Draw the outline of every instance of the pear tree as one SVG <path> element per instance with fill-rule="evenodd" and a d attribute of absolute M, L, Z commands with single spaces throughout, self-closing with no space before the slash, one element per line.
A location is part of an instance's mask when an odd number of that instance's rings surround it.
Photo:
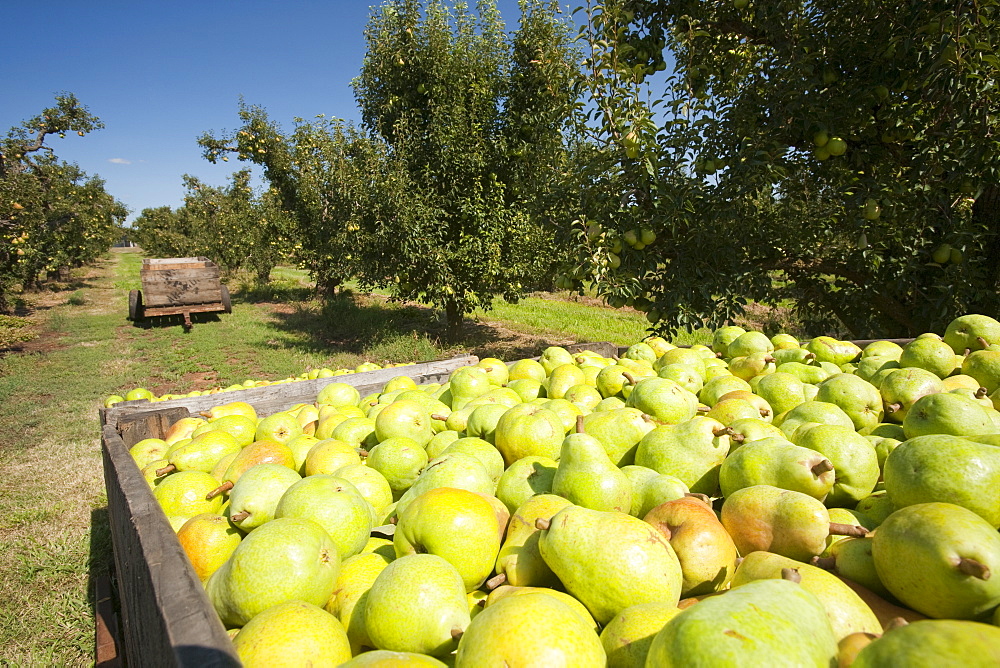
<path fill-rule="evenodd" d="M 793 303 L 804 323 L 815 330 L 846 331 L 858 336 L 903 335 L 941 328 L 959 312 L 998 313 L 1000 222 L 996 209 L 1000 193 L 995 80 L 1000 69 L 1000 2 L 905 2 L 890 4 L 861 0 L 830 2 L 713 2 L 616 0 L 589 3 L 577 13 L 586 45 L 589 103 L 581 123 L 597 145 L 594 186 L 576 219 L 578 246 L 588 261 L 584 273 L 610 301 L 637 305 L 661 331 L 723 323 L 742 312 L 749 300 Z M 624 237 L 646 229 L 651 245 Z"/>

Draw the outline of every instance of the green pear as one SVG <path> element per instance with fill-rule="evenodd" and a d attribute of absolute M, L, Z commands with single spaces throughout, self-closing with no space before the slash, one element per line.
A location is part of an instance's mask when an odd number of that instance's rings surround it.
<path fill-rule="evenodd" d="M 837 424 L 854 429 L 854 422 L 841 407 L 834 404 L 813 399 L 806 401 L 787 412 L 775 418 L 774 422 L 789 439 L 798 427 L 807 422 L 814 422 L 824 424 Z"/>
<path fill-rule="evenodd" d="M 668 621 L 680 613 L 681 609 L 667 602 L 651 602 L 632 606 L 618 613 L 601 631 L 600 638 L 607 655 L 607 667 L 612 668 L 644 668 L 648 652 L 654 637 Z"/>
<path fill-rule="evenodd" d="M 272 606 L 297 599 L 315 605 L 324 605 L 333 593 L 340 566 L 340 559 L 331 538 L 320 525 L 310 520 L 287 518 L 278 518 L 259 527 L 245 537 L 227 562 L 206 581 L 206 592 L 222 621 L 228 626 L 243 626 L 254 617 Z"/>
<path fill-rule="evenodd" d="M 585 382 L 584 372 L 574 364 L 570 363 L 561 365 L 552 370 L 549 376 L 547 390 L 547 397 L 553 399 L 562 398 L 570 387 Z"/>
<path fill-rule="evenodd" d="M 599 637 L 578 613 L 561 600 L 543 592 L 529 592 L 521 595 L 505 597 L 490 605 L 473 619 L 460 640 L 455 660 L 455 668 L 510 665 L 525 665 L 605 666 L 606 656 Z"/>
<path fill-rule="evenodd" d="M 837 366 L 854 361 L 861 356 L 862 351 L 857 345 L 847 341 L 840 341 L 828 336 L 820 336 L 812 339 L 804 346 L 807 350 L 815 355 L 818 362 L 826 362 Z"/>
<path fill-rule="evenodd" d="M 956 354 L 962 355 L 968 350 L 973 352 L 984 349 L 993 344 L 1000 343 L 1000 322 L 989 316 L 978 314 L 967 314 L 956 318 L 947 326 L 944 336 L 944 341 L 953 349 Z"/>
<path fill-rule="evenodd" d="M 678 424 L 694 417 L 698 407 L 698 397 L 675 382 L 666 378 L 654 377 L 641 380 L 637 383 L 626 401 L 626 405 L 638 409 L 664 424 Z"/>
<path fill-rule="evenodd" d="M 227 561 L 241 541 L 242 533 L 229 522 L 228 518 L 213 513 L 205 513 L 190 517 L 177 531 L 177 539 L 187 555 L 196 574 L 200 581 L 204 582 Z"/>
<path fill-rule="evenodd" d="M 348 558 L 342 561 L 334 592 L 325 605 L 325 609 L 339 620 L 346 631 L 353 652 L 360 652 L 362 648 L 373 646 L 364 625 L 364 609 L 368 592 L 377 577 L 395 557 L 390 544 L 389 556 L 382 551 L 362 553 Z"/>
<path fill-rule="evenodd" d="M 918 436 L 936 434 L 947 434 L 957 436 L 967 436 L 994 433 L 995 429 L 992 419 L 987 410 L 973 399 L 958 394 L 944 393 L 924 395 L 914 403 L 902 421 L 905 436 L 911 439 Z"/>
<path fill-rule="evenodd" d="M 517 460 L 506 469 L 497 482 L 495 494 L 512 513 L 531 497 L 537 495 L 550 493 L 552 482 L 558 463 L 554 460 L 546 457 L 534 456 L 528 456 Z"/>
<path fill-rule="evenodd" d="M 599 623 L 606 624 L 620 611 L 634 604 L 655 601 L 678 602 L 683 578 L 678 560 L 669 544 L 656 529 L 641 520 L 619 512 L 596 511 L 576 506 L 569 506 L 559 511 L 548 523 L 539 522 L 542 529 L 539 546 L 542 557 L 570 593 L 584 603 Z"/>
<path fill-rule="evenodd" d="M 866 345 L 862 351 L 862 359 L 869 357 L 883 357 L 898 360 L 902 352 L 903 348 L 898 344 L 891 341 L 883 340 L 877 340 Z"/>
<path fill-rule="evenodd" d="M 1000 571 L 1000 536 L 995 527 L 974 512 L 950 503 L 933 502 L 914 505 L 899 509 L 887 518 L 874 533 L 872 552 L 879 577 L 889 591 L 906 606 L 933 618 L 976 619 L 990 612 L 1000 604 L 1000 578 L 990 576 Z"/>
<path fill-rule="evenodd" d="M 474 456 L 484 465 L 492 480 L 497 482 L 504 471 L 504 464 L 503 457 L 493 445 L 484 439 L 473 436 L 456 439 L 442 453 L 460 452 Z"/>
<path fill-rule="evenodd" d="M 875 449 L 867 439 L 847 427 L 836 425 L 804 425 L 795 434 L 793 440 L 795 444 L 817 452 L 829 459 L 834 468 L 835 477 L 833 486 L 825 501 L 827 507 L 854 507 L 858 501 L 871 493 L 879 480 L 880 470 Z"/>
<path fill-rule="evenodd" d="M 367 417 L 350 417 L 334 427 L 330 437 L 346 442 L 354 447 L 363 448 L 372 448 L 379 442 L 375 434 L 375 419 Z"/>
<path fill-rule="evenodd" d="M 361 399 L 359 392 L 354 386 L 341 382 L 331 382 L 325 386 L 318 392 L 316 400 L 316 405 L 328 405 L 336 407 L 347 406 L 356 406 L 360 403 Z"/>
<path fill-rule="evenodd" d="M 369 591 L 364 607 L 364 625 L 373 644 L 379 649 L 401 652 L 412 652 L 434 656 L 446 656 L 456 649 L 456 640 L 469 626 L 470 614 L 466 596 L 466 589 L 461 576 L 452 564 L 442 557 L 432 554 L 412 554 L 395 559 L 378 574 Z"/>
<path fill-rule="evenodd" d="M 590 412 L 603 400 L 601 393 L 594 387 L 588 384 L 579 384 L 569 388 L 563 398 L 577 407 L 583 415 Z"/>
<path fill-rule="evenodd" d="M 330 438 L 314 442 L 309 448 L 302 463 L 302 471 L 304 475 L 329 474 L 344 466 L 361 463 L 361 459 L 356 448 L 345 442 Z"/>
<path fill-rule="evenodd" d="M 904 441 L 891 452 L 885 462 L 885 488 L 895 507 L 899 508 L 935 501 L 957 504 L 977 514 L 994 527 L 1000 527 L 1000 496 L 996 492 L 1000 487 L 1000 448 L 949 435 L 924 435 Z"/>
<path fill-rule="evenodd" d="M 769 437 L 777 437 L 784 438 L 784 433 L 777 427 L 757 417 L 749 417 L 736 420 L 727 426 L 733 433 L 730 437 L 730 452 L 743 444 Z"/>
<path fill-rule="evenodd" d="M 295 518 L 312 520 L 324 528 L 332 540 L 341 559 L 360 553 L 366 543 L 373 525 L 373 512 L 369 504 L 350 482 L 332 475 L 312 475 L 292 484 L 281 497 L 275 509 L 275 518 Z"/>
<path fill-rule="evenodd" d="M 218 485 L 218 481 L 205 471 L 192 470 L 173 473 L 158 483 L 153 490 L 153 496 L 168 517 L 177 517 L 188 518 L 205 513 L 217 513 L 222 505 L 222 498 L 218 496 L 208 499 L 207 495 Z"/>
<path fill-rule="evenodd" d="M 775 359 L 775 363 L 778 365 L 790 362 L 797 362 L 807 364 L 815 360 L 816 355 L 804 348 L 798 347 L 794 347 L 774 351 L 770 353 Z"/>
<path fill-rule="evenodd" d="M 386 650 L 369 650 L 357 655 L 349 661 L 341 664 L 339 668 L 386 668 L 390 666 L 404 666 L 408 668 L 446 668 L 447 664 L 431 656 L 410 652 L 397 652 Z"/>
<path fill-rule="evenodd" d="M 375 419 L 375 437 L 380 442 L 391 438 L 400 437 L 410 438 L 422 448 L 430 441 L 434 433 L 429 413 L 423 405 L 413 400 L 397 399 L 379 412 Z"/>
<path fill-rule="evenodd" d="M 546 396 L 541 382 L 532 378 L 513 379 L 508 383 L 507 387 L 515 391 L 524 403 L 533 399 Z"/>
<path fill-rule="evenodd" d="M 492 573 L 500 547 L 501 532 L 492 505 L 475 493 L 462 489 L 439 487 L 428 491 L 415 498 L 399 514 L 393 540 L 397 557 L 426 553 L 438 555 L 453 565 L 462 578 L 466 591 L 477 589 Z"/>
<path fill-rule="evenodd" d="M 502 360 L 488 357 L 479 360 L 476 366 L 484 370 L 493 385 L 498 387 L 505 386 L 509 379 L 509 370 Z"/>
<path fill-rule="evenodd" d="M 548 457 L 554 459 L 558 458 L 561 445 L 565 432 L 562 422 L 554 412 L 534 404 L 523 403 L 508 409 L 498 421 L 494 433 L 494 442 L 508 466 L 518 459 L 532 455 Z"/>
<path fill-rule="evenodd" d="M 793 335 L 785 333 L 779 333 L 771 336 L 771 341 L 776 350 L 781 349 L 795 348 L 800 346 L 798 339 Z"/>
<path fill-rule="evenodd" d="M 856 373 L 858 377 L 870 382 L 875 375 L 881 371 L 900 368 L 898 358 L 893 358 L 886 356 L 872 356 L 868 357 L 863 357 L 859 360 Z"/>
<path fill-rule="evenodd" d="M 497 404 L 509 407 L 522 403 L 522 399 L 518 393 L 512 389 L 507 387 L 494 387 L 483 394 L 470 400 L 465 407 L 476 406 L 480 406 L 486 404 Z"/>
<path fill-rule="evenodd" d="M 509 380 L 508 387 L 511 381 L 522 379 L 530 379 L 540 382 L 546 380 L 547 374 L 544 366 L 538 361 L 531 359 L 523 359 L 517 361 L 510 365 L 508 374 Z"/>
<path fill-rule="evenodd" d="M 814 595 L 798 584 L 787 580 L 766 579 L 753 582 L 699 602 L 672 618 L 654 638 L 649 649 L 646 665 L 668 668 L 686 666 L 752 666 L 779 665 L 827 668 L 836 664 L 838 645 L 824 607 Z"/>
<path fill-rule="evenodd" d="M 804 493 L 821 501 L 829 494 L 835 481 L 835 471 L 832 462 L 819 452 L 799 446 L 779 438 L 767 438 L 746 444 L 737 449 L 723 461 L 719 469 L 719 483 L 722 496 L 728 497 L 737 490 L 756 485 L 768 485 Z"/>
<path fill-rule="evenodd" d="M 781 372 L 777 372 L 760 377 L 755 392 L 769 403 L 776 415 L 790 410 L 800 404 L 805 402 L 804 383 L 792 374 Z"/>
<path fill-rule="evenodd" d="M 815 596 L 824 607 L 837 641 L 853 633 L 863 632 L 881 634 L 882 626 L 872 609 L 849 587 L 836 576 L 820 568 L 769 552 L 757 551 L 746 555 L 738 567 L 732 581 L 732 587 L 736 589 L 751 582 L 769 579 L 782 579 L 785 568 L 796 571 L 800 586 Z"/>
<path fill-rule="evenodd" d="M 165 440 L 158 438 L 147 438 L 139 441 L 130 448 L 129 452 L 139 469 L 143 469 L 150 463 L 164 458 L 164 455 L 169 447 Z"/>
<path fill-rule="evenodd" d="M 305 461 L 311 448 L 323 440 L 330 440 L 328 439 L 321 439 L 309 434 L 304 433 L 286 442 L 286 445 L 292 453 L 294 461 L 294 469 L 303 475 L 305 471 Z"/>
<path fill-rule="evenodd" d="M 1000 351 L 988 350 L 977 350 L 965 357 L 961 367 L 963 373 L 973 378 L 984 388 L 986 393 L 990 394 L 1000 389 Z"/>
<path fill-rule="evenodd" d="M 794 376 L 807 385 L 812 384 L 817 384 L 831 375 L 827 370 L 818 365 L 792 361 L 779 364 L 776 366 L 775 373 L 786 373 Z"/>
<path fill-rule="evenodd" d="M 570 364 L 574 363 L 573 356 L 564 348 L 556 346 L 552 346 L 545 349 L 539 359 L 539 363 L 543 368 L 547 376 L 557 367 L 566 364 Z"/>
<path fill-rule="evenodd" d="M 869 537 L 847 537 L 833 543 L 828 549 L 829 557 L 832 561 L 832 565 L 837 575 L 862 585 L 882 598 L 893 599 L 892 595 L 878 576 L 873 557 L 873 539 Z M 822 557 L 817 565 L 823 565 Z"/>
<path fill-rule="evenodd" d="M 301 476 L 295 471 L 279 464 L 261 464 L 250 469 L 235 483 L 229 497 L 230 504 L 229 511 L 230 520 L 243 531 L 250 531 L 273 519 L 279 501 L 289 487 L 300 480 Z"/>
<path fill-rule="evenodd" d="M 406 437 L 397 437 L 385 440 L 377 445 L 370 451 L 366 461 L 366 465 L 379 472 L 389 483 L 394 499 L 398 500 L 406 490 L 412 486 L 429 461 L 427 451 L 415 441 Z"/>
<path fill-rule="evenodd" d="M 868 382 L 852 374 L 843 373 L 833 375 L 821 382 L 815 400 L 834 404 L 840 407 L 851 419 L 855 429 L 873 426 L 881 422 L 883 414 L 882 398 L 878 389 Z"/>
<path fill-rule="evenodd" d="M 447 449 L 447 447 L 457 440 L 463 437 L 464 431 L 455 431 L 448 429 L 439 433 L 434 436 L 425 448 L 428 458 L 431 459 L 438 457 Z"/>
<path fill-rule="evenodd" d="M 212 431 L 217 430 L 226 432 L 233 436 L 241 447 L 243 447 L 254 441 L 257 427 L 257 421 L 248 415 L 238 414 L 232 414 L 213 419 L 208 423 L 195 429 L 191 435 L 195 437 L 206 431 Z"/>
<path fill-rule="evenodd" d="M 699 498 L 687 496 L 658 505 L 642 516 L 643 520 L 658 530 L 670 543 L 680 563 L 683 575 L 682 596 L 697 596 L 719 591 L 727 588 L 735 570 L 738 555 L 735 543 L 710 506 Z"/>
<path fill-rule="evenodd" d="M 632 406 L 602 411 L 596 411 L 584 416 L 584 431 L 601 442 L 612 462 L 619 467 L 631 464 L 634 460 L 637 446 L 641 439 L 655 427 L 655 423 L 638 409 Z"/>
<path fill-rule="evenodd" d="M 907 344 L 900 355 L 899 362 L 901 367 L 915 367 L 929 371 L 942 379 L 949 375 L 956 369 L 955 353 L 950 346 L 939 338 L 928 337 L 924 338 L 918 338 Z"/>
<path fill-rule="evenodd" d="M 639 497 L 638 506 L 634 502 L 629 514 L 641 518 L 654 508 L 667 502 L 683 498 L 690 493 L 689 488 L 679 479 L 673 476 L 665 474 L 655 474 L 654 476 L 641 480 L 638 487 L 633 486 L 633 497 Z"/>
<path fill-rule="evenodd" d="M 303 433 L 302 427 L 294 415 L 287 412 L 278 412 L 264 418 L 258 422 L 254 440 L 258 441 L 268 439 L 284 444 L 293 438 Z"/>
<path fill-rule="evenodd" d="M 631 484 L 626 476 L 609 458 L 602 444 L 595 438 L 584 433 L 575 433 L 567 436 L 562 443 L 558 465 L 552 483 L 552 493 L 563 497 L 575 504 L 595 510 L 615 510 L 628 514 L 632 503 L 632 491 Z"/>
<path fill-rule="evenodd" d="M 464 433 L 471 437 L 477 437 L 491 445 L 494 441 L 496 426 L 503 414 L 508 410 L 507 406 L 500 404 L 484 404 L 476 407 L 469 415 Z"/>
<path fill-rule="evenodd" d="M 875 527 L 879 526 L 887 517 L 893 513 L 896 509 L 891 499 L 884 489 L 883 490 L 874 492 L 857 503 L 856 510 L 863 513 L 871 519 Z"/>
<path fill-rule="evenodd" d="M 886 375 L 879 386 L 879 390 L 882 397 L 887 419 L 893 422 L 902 423 L 913 404 L 924 395 L 944 392 L 944 387 L 940 378 L 934 374 L 924 369 L 914 367 L 895 370 Z"/>
<path fill-rule="evenodd" d="M 288 601 L 271 607 L 259 613 L 242 628 L 234 640 L 234 646 L 243 665 L 249 668 L 256 666 L 273 666 L 285 662 L 290 654 L 305 665 L 340 665 L 352 657 L 351 648 L 345 630 L 337 618 L 316 605 L 302 601 Z"/>
<path fill-rule="evenodd" d="M 732 391 L 739 390 L 751 391 L 751 385 L 747 381 L 732 375 L 722 375 L 710 379 L 706 381 L 702 389 L 698 394 L 699 401 L 703 404 L 710 406 L 714 405 L 719 402 L 720 397 Z"/>
<path fill-rule="evenodd" d="M 880 668 L 884 666 L 907 666 L 915 668 L 935 668 L 939 666 L 958 665 L 970 668 L 989 668 L 1000 663 L 1000 628 L 979 622 L 952 620 L 921 620 L 892 630 L 860 651 L 852 664 L 852 668 Z"/>
<path fill-rule="evenodd" d="M 733 357 L 728 352 L 729 345 L 747 331 L 743 328 L 735 325 L 731 325 L 721 327 L 714 332 L 712 344 L 711 343 L 712 350 L 723 357 Z"/>
<path fill-rule="evenodd" d="M 776 368 L 776 358 L 769 353 L 754 353 L 748 356 L 733 358 L 729 363 L 729 369 L 732 374 L 745 380 L 750 381 L 756 377 L 770 374 L 775 372 Z"/>
<path fill-rule="evenodd" d="M 753 331 L 748 331 L 730 342 L 726 350 L 726 357 L 733 358 L 746 356 L 755 353 L 769 353 L 774 350 L 774 346 L 766 335 L 761 332 Z"/>
<path fill-rule="evenodd" d="M 646 343 L 640 342 L 629 346 L 621 356 L 625 358 L 649 362 L 652 363 L 657 359 L 657 355 L 653 349 Z"/>
<path fill-rule="evenodd" d="M 625 388 L 628 387 L 630 393 L 635 380 L 628 368 L 619 364 L 615 364 L 602 368 L 598 373 L 595 380 L 596 388 L 604 398 L 617 397 L 624 399 L 626 396 Z"/>
<path fill-rule="evenodd" d="M 831 524 L 829 512 L 820 501 L 806 494 L 767 485 L 756 485 L 738 490 L 727 497 L 723 504 L 720 516 L 721 522 L 732 537 L 740 554 L 745 556 L 754 551 L 767 551 L 805 562 L 825 551 L 827 537 L 834 531 L 841 531 L 841 527 Z M 853 531 L 846 527 L 843 531 L 864 535 L 864 530 Z"/>
<path fill-rule="evenodd" d="M 559 417 L 564 429 L 564 433 L 570 433 L 574 428 L 576 424 L 577 418 L 583 414 L 580 408 L 565 399 L 550 399 L 540 405 L 545 408 L 552 411 Z"/>
<path fill-rule="evenodd" d="M 666 425 L 657 427 L 644 436 L 637 446 L 635 460 L 637 464 L 680 479 L 693 492 L 712 495 L 718 492 L 719 471 L 730 449 L 730 433 L 720 422 L 708 417 L 698 416 L 678 425 Z"/>
<path fill-rule="evenodd" d="M 735 421 L 741 419 L 760 417 L 760 410 L 748 401 L 742 398 L 735 396 L 726 395 L 728 398 L 722 399 L 711 408 L 705 415 L 707 417 L 717 421 L 726 426 Z"/>
<path fill-rule="evenodd" d="M 449 378 L 451 401 L 451 408 L 455 410 L 463 407 L 470 401 L 484 394 L 494 387 L 487 373 L 479 367 L 467 366 L 458 369 L 452 372 Z"/>
<path fill-rule="evenodd" d="M 371 467 L 358 463 L 344 466 L 332 472 L 332 474 L 353 484 L 360 494 L 371 506 L 375 513 L 376 517 L 381 517 L 393 502 L 391 487 L 383 475 Z"/>
<path fill-rule="evenodd" d="M 486 468 L 478 458 L 462 452 L 450 452 L 430 461 L 414 483 L 398 500 L 396 506 L 397 515 L 402 513 L 410 502 L 428 490 L 439 487 L 450 487 L 493 496 L 495 485 Z"/>
<path fill-rule="evenodd" d="M 218 461 L 227 455 L 240 452 L 243 448 L 232 435 L 223 431 L 209 431 L 201 434 L 182 444 L 179 442 L 170 448 L 167 458 L 174 470 L 183 471 L 200 471 L 209 472 L 213 470 Z"/>
<path fill-rule="evenodd" d="M 496 573 L 503 576 L 504 582 L 514 586 L 558 587 L 560 582 L 542 558 L 538 546 L 540 535 L 535 523 L 538 518 L 549 520 L 561 509 L 572 504 L 568 499 L 552 494 L 541 494 L 528 499 L 512 514 L 508 527 L 505 540 L 499 551 L 496 562 Z"/>

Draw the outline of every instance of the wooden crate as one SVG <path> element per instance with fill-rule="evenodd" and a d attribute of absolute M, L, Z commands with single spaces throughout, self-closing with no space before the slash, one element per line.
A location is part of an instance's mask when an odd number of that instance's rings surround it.
<path fill-rule="evenodd" d="M 474 355 L 452 359 L 313 380 L 266 386 L 199 397 L 159 402 L 138 401 L 124 402 L 100 411 L 105 480 L 118 590 L 121 639 L 117 651 L 130 665 L 153 666 L 233 666 L 240 665 L 232 645 L 175 535 L 128 449 L 143 438 L 164 436 L 167 428 L 179 419 L 230 401 L 248 401 L 264 417 L 296 403 L 314 403 L 318 390 L 332 382 L 344 382 L 355 386 L 363 395 L 380 390 L 387 380 L 404 374 L 419 384 L 446 381 L 452 370 L 478 361 Z"/>
<path fill-rule="evenodd" d="M 144 303 L 147 315 L 156 315 L 155 309 L 159 307 L 171 307 L 202 304 L 222 304 L 222 286 L 220 280 L 220 270 L 216 264 L 204 257 L 193 258 L 144 258 L 140 272 Z"/>

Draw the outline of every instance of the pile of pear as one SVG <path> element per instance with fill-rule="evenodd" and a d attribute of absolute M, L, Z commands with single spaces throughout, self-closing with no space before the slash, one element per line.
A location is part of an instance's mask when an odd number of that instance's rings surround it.
<path fill-rule="evenodd" d="M 123 401 L 146 400 L 153 402 L 192 397 L 212 395 L 220 393 L 278 384 L 332 377 L 378 370 L 386 368 L 394 368 L 413 365 L 415 362 L 387 363 L 382 365 L 372 362 L 364 362 L 352 369 L 340 368 L 334 370 L 327 367 L 307 369 L 297 376 L 272 380 L 262 379 L 258 380 L 250 379 L 224 387 L 218 386 L 205 390 L 194 390 L 183 393 L 166 393 L 158 396 L 150 390 L 141 387 L 129 389 L 121 395 L 111 395 L 105 398 L 103 405 L 108 408 Z"/>
<path fill-rule="evenodd" d="M 823 336 L 804 342 L 731 326 L 717 330 L 711 346 L 676 347 L 656 336 L 631 346 L 617 359 L 550 346 L 538 359 L 487 360 L 453 371 L 447 383 L 421 386 L 401 375 L 367 398 L 346 382 L 332 382 L 310 403 L 260 418 L 247 403 L 232 402 L 175 423 L 163 439 L 143 440 L 131 449 L 245 664 L 481 666 L 494 665 L 585 666 L 763 665 L 830 666 L 1000 666 L 1000 321 L 969 314 L 953 321 L 942 336 L 928 332 L 903 346 L 880 340 L 865 347 Z"/>

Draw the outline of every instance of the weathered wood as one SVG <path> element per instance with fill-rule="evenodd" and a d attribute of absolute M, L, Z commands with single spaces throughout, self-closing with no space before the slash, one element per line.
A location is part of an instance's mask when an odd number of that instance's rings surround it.
<path fill-rule="evenodd" d="M 188 410 L 182 407 L 161 407 L 157 401 L 152 410 L 128 415 L 124 415 L 117 419 L 117 429 L 126 447 L 130 448 L 140 441 L 149 438 L 162 438 L 172 424 L 189 415 Z"/>
<path fill-rule="evenodd" d="M 590 342 L 588 343 L 579 343 L 566 346 L 566 350 L 571 353 L 575 353 L 585 351 L 592 351 L 604 357 L 610 357 L 618 353 L 618 345 L 608 342 Z"/>
<path fill-rule="evenodd" d="M 103 427 L 102 444 L 110 526 L 112 536 L 122 624 L 122 649 L 127 663 L 138 666 L 240 666 L 233 646 L 169 524 L 121 437 L 111 424 Z"/>
<path fill-rule="evenodd" d="M 217 278 L 197 278 L 170 282 L 161 284 L 143 282 L 143 299 L 147 308 L 152 307 L 207 303 L 222 303 L 221 284 Z"/>
<path fill-rule="evenodd" d="M 169 408 L 183 408 L 193 414 L 208 410 L 215 406 L 235 401 L 244 401 L 253 405 L 259 416 L 266 416 L 285 409 L 296 403 L 314 403 L 319 391 L 328 384 L 335 382 L 343 382 L 356 387 L 362 396 L 381 390 L 385 383 L 397 376 L 408 376 L 418 384 L 445 382 L 452 371 L 462 366 L 475 364 L 479 359 L 475 356 L 465 356 L 446 360 L 330 377 L 276 384 L 195 397 L 188 397 L 152 403 L 145 400 L 121 402 L 108 409 L 102 409 L 102 421 L 107 424 L 119 424 L 124 416 L 153 410 Z"/>
<path fill-rule="evenodd" d="M 95 668 L 120 668 L 122 661 L 118 648 L 121 641 L 109 577 L 104 575 L 96 578 L 94 589 L 95 647 Z"/>
<path fill-rule="evenodd" d="M 181 306 L 166 306 L 150 308 L 144 308 L 144 316 L 159 316 L 178 315 L 196 313 L 201 313 L 220 312 L 225 311 L 225 305 L 221 302 L 214 302 L 205 304 L 193 304 Z"/>
<path fill-rule="evenodd" d="M 187 268 L 177 268 L 173 266 L 166 266 L 156 269 L 140 269 L 140 276 L 142 280 L 154 283 L 164 283 L 172 281 L 197 279 L 202 278 L 218 278 L 221 274 L 218 267 Z"/>
<path fill-rule="evenodd" d="M 195 268 L 213 266 L 217 265 L 203 256 L 198 257 L 180 258 L 143 258 L 141 270 L 148 269 L 158 269 L 166 267 L 175 268 Z"/>

